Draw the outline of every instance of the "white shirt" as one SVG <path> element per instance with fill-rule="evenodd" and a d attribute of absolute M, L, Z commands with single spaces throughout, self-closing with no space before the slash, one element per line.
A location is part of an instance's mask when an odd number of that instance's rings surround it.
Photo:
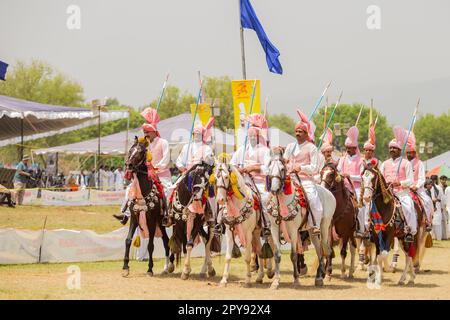
<path fill-rule="evenodd" d="M 267 175 L 268 171 L 268 167 L 270 163 L 271 158 L 270 149 L 262 144 L 259 144 L 254 147 L 249 143 L 246 150 L 245 157 L 252 157 L 256 154 L 263 154 L 262 158 L 256 160 L 261 166 L 260 170 L 262 175 Z M 241 165 L 244 154 L 244 146 L 241 146 L 233 155 L 230 163 L 235 166 Z M 252 165 L 254 163 L 250 163 L 248 159 L 244 159 L 244 166 L 248 165 Z"/>
<path fill-rule="evenodd" d="M 409 187 L 413 184 L 414 178 L 413 171 L 411 163 L 408 161 L 406 161 L 405 169 L 406 179 L 402 181 L 400 181 L 400 183 L 402 187 Z M 394 168 L 398 168 L 399 160 L 400 162 L 401 157 L 399 157 L 394 161 L 392 158 L 387 160 L 393 162 L 393 166 Z M 384 174 L 384 162 L 383 162 L 380 167 L 380 171 Z"/>
<path fill-rule="evenodd" d="M 213 151 L 210 146 L 209 146 L 205 144 L 201 141 L 202 142 L 192 142 L 190 146 L 189 155 L 188 160 L 187 158 L 187 163 L 185 163 L 186 159 L 187 152 L 189 144 L 185 144 L 182 149 L 176 161 L 176 165 L 179 169 L 181 168 L 185 168 L 192 158 L 202 146 L 205 146 L 203 155 L 201 160 L 205 160 L 206 158 L 214 156 L 213 155 Z"/>
<path fill-rule="evenodd" d="M 418 180 L 416 184 L 417 189 L 419 189 L 423 187 L 425 183 L 426 178 L 425 171 L 425 167 L 422 161 L 419 160 L 419 165 L 418 170 L 419 168 Z"/>
<path fill-rule="evenodd" d="M 315 147 L 310 148 L 309 155 L 310 161 L 310 165 L 301 165 L 300 168 L 303 173 L 309 175 L 313 176 L 317 174 L 318 170 L 318 157 L 319 153 L 317 147 L 313 146 Z M 283 158 L 295 164 L 295 159 L 291 156 L 296 156 L 300 153 L 302 148 L 310 142 L 306 141 L 301 144 L 295 143 L 291 143 L 287 145 Z"/>
<path fill-rule="evenodd" d="M 124 176 L 124 175 L 123 171 L 119 171 L 117 168 L 114 172 L 114 180 L 116 188 L 118 187 L 123 188 Z"/>

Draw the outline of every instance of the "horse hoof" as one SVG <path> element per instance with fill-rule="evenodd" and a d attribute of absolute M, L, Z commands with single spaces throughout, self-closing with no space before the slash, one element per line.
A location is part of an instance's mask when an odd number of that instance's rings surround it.
<path fill-rule="evenodd" d="M 411 279 L 408 283 L 409 286 L 414 286 L 415 284 L 415 280 L 413 280 Z"/>
<path fill-rule="evenodd" d="M 301 268 L 300 269 L 300 276 L 302 276 L 307 275 L 308 271 L 308 269 L 306 265 L 305 267 Z"/>
<path fill-rule="evenodd" d="M 154 276 L 152 275 L 154 275 L 152 271 L 148 271 L 147 274 L 147 276 L 152 277 Z"/>
<path fill-rule="evenodd" d="M 122 272 L 122 277 L 128 277 L 129 275 L 129 269 L 124 269 Z"/>
<path fill-rule="evenodd" d="M 405 281 L 403 280 L 399 280 L 398 283 L 398 285 L 402 285 L 401 286 L 405 285 Z"/>
<path fill-rule="evenodd" d="M 332 279 L 331 275 L 326 275 L 325 279 L 327 282 L 331 282 L 331 277 Z"/>
<path fill-rule="evenodd" d="M 270 287 L 270 289 L 275 290 L 277 290 L 279 286 L 279 284 L 273 283 L 272 284 Z"/>
<path fill-rule="evenodd" d="M 257 278 L 255 282 L 255 283 L 260 284 L 262 284 L 263 283 L 263 279 L 261 278 Z"/>
<path fill-rule="evenodd" d="M 244 282 L 243 287 L 246 288 L 251 288 L 251 283 L 249 282 Z"/>
<path fill-rule="evenodd" d="M 170 263 L 168 267 L 168 273 L 173 273 L 175 268 L 174 264 L 172 263 Z"/>
<path fill-rule="evenodd" d="M 255 272 L 258 271 L 258 267 L 256 265 L 252 265 L 254 266 L 251 266 L 251 272 Z"/>
<path fill-rule="evenodd" d="M 300 283 L 298 279 L 295 279 L 293 283 L 294 288 L 299 288 L 300 287 Z"/>
<path fill-rule="evenodd" d="M 344 271 L 342 274 L 341 272 L 340 278 L 342 279 L 346 279 L 347 277 Z"/>
<path fill-rule="evenodd" d="M 169 273 L 167 269 L 164 269 L 161 273 L 161 275 L 168 275 Z"/>
<path fill-rule="evenodd" d="M 353 279 L 354 277 L 354 275 L 353 274 L 349 274 L 347 278 L 349 279 Z"/>
<path fill-rule="evenodd" d="M 189 278 L 189 274 L 182 272 L 181 277 L 182 280 L 187 280 Z"/>
<path fill-rule="evenodd" d="M 269 270 L 268 272 L 267 270 L 267 276 L 270 280 L 271 279 L 274 277 L 275 273 L 273 270 Z"/>
<path fill-rule="evenodd" d="M 322 278 L 318 279 L 315 279 L 315 286 L 320 287 L 322 287 L 324 284 L 324 282 Z"/>
<path fill-rule="evenodd" d="M 208 271 L 208 276 L 210 277 L 214 277 L 216 274 L 216 272 L 214 268 L 212 268 L 212 269 Z"/>
<path fill-rule="evenodd" d="M 219 287 L 224 288 L 227 286 L 227 282 L 220 281 L 222 282 L 219 283 Z"/>
<path fill-rule="evenodd" d="M 199 276 L 201 279 L 205 279 L 206 277 L 206 273 L 200 273 Z"/>

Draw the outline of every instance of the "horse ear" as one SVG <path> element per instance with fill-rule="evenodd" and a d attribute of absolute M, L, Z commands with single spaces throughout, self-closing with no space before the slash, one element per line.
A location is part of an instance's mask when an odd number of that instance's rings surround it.
<path fill-rule="evenodd" d="M 136 144 L 138 141 L 138 136 L 135 136 L 134 141 Z"/>

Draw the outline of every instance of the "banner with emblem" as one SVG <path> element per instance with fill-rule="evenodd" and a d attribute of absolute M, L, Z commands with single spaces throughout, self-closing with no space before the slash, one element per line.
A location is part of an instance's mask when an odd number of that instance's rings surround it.
<path fill-rule="evenodd" d="M 210 104 L 202 103 L 201 102 L 198 106 L 197 116 L 196 121 L 200 120 L 203 126 L 205 126 L 209 119 L 211 118 L 212 114 L 211 108 Z M 195 109 L 197 104 L 193 103 L 195 104 L 191 104 L 191 112 L 192 120 L 194 117 Z"/>
<path fill-rule="evenodd" d="M 253 84 L 255 80 L 233 80 L 232 83 L 233 109 L 234 107 L 234 117 L 235 135 L 236 147 L 243 144 L 245 139 L 246 128 L 244 120 L 249 114 L 252 94 L 252 90 Z M 261 113 L 260 96 L 260 80 L 256 80 L 255 94 L 252 109 L 252 113 Z"/>

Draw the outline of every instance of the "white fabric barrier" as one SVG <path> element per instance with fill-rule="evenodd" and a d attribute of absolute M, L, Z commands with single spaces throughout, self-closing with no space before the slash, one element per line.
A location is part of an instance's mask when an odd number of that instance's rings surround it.
<path fill-rule="evenodd" d="M 77 231 L 64 229 L 39 231 L 21 230 L 10 228 L 4 229 L 0 229 L 0 264 L 13 264 L 36 263 L 39 261 L 39 251 L 42 243 L 40 262 L 60 263 L 63 262 L 87 262 L 111 260 L 122 260 L 125 252 L 125 241 L 128 231 L 128 227 L 123 227 L 106 234 L 98 234 L 92 231 L 88 230 Z M 162 258 L 166 255 L 161 238 L 155 238 L 153 258 Z M 202 242 L 193 248 L 192 257 L 204 257 L 204 246 Z M 223 235 L 221 245 L 223 254 L 225 253 L 226 243 Z M 135 258 L 135 253 L 136 249 L 133 245 L 129 258 Z M 286 244 L 282 246 L 282 250 L 290 250 L 290 244 Z M 168 228 L 167 232 L 170 238 L 172 232 L 172 228 Z"/>
<path fill-rule="evenodd" d="M 75 206 L 98 205 L 120 205 L 123 203 L 125 196 L 125 190 L 115 191 L 84 190 L 66 192 L 45 190 L 41 190 L 41 197 L 38 199 L 38 189 L 25 189 L 23 204 L 27 205 L 62 206 Z"/>

